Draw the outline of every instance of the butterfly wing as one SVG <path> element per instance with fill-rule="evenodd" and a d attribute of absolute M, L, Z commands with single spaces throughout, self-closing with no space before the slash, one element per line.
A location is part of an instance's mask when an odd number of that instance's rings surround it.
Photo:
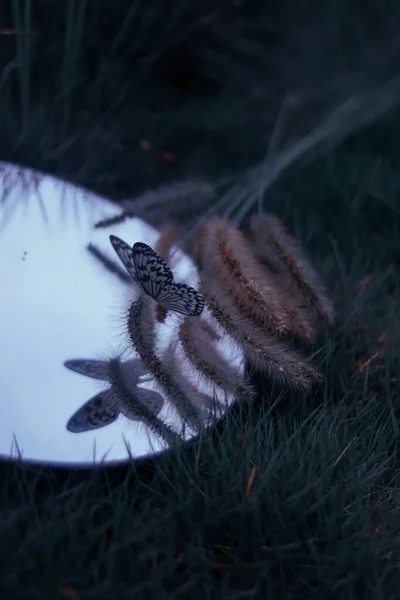
<path fill-rule="evenodd" d="M 110 241 L 115 251 L 129 274 L 136 283 L 138 283 L 137 279 L 135 266 L 133 256 L 132 248 L 125 242 L 121 239 L 113 235 L 110 235 Z"/>
<path fill-rule="evenodd" d="M 204 299 L 202 295 L 193 288 L 185 284 L 176 284 L 172 283 L 163 295 L 162 299 L 158 300 L 161 305 L 168 310 L 188 316 L 199 316 L 202 312 L 204 308 Z"/>
<path fill-rule="evenodd" d="M 135 272 L 138 283 L 146 294 L 158 301 L 160 294 L 162 294 L 164 288 L 168 287 L 173 282 L 173 275 L 171 270 L 163 259 L 149 246 L 141 242 L 134 244 L 132 249 Z"/>
<path fill-rule="evenodd" d="M 66 427 L 69 432 L 74 433 L 80 433 L 98 429 L 106 426 L 114 422 L 118 417 L 120 411 L 114 399 L 114 395 L 108 390 L 98 394 L 90 399 L 77 410 L 68 421 Z"/>
<path fill-rule="evenodd" d="M 164 400 L 163 396 L 159 393 L 153 390 L 142 388 L 137 388 L 138 400 L 148 408 L 154 415 L 158 415 L 161 411 L 164 405 Z"/>
<path fill-rule="evenodd" d="M 201 294 L 191 287 L 184 284 L 173 284 L 173 273 L 164 260 L 147 244 L 140 242 L 135 243 L 132 249 L 124 242 L 115 236 L 110 236 L 110 240 L 115 250 L 129 273 L 144 292 L 155 300 L 168 310 L 189 316 L 199 316 L 204 308 L 204 300 Z"/>
<path fill-rule="evenodd" d="M 138 387 L 135 391 L 135 396 L 139 404 L 142 404 L 156 416 L 160 413 L 164 405 L 164 398 L 156 391 Z M 142 416 L 140 409 L 140 407 L 124 406 L 121 412 L 128 418 L 132 420 L 141 420 Z"/>
<path fill-rule="evenodd" d="M 109 375 L 108 362 L 104 361 L 95 360 L 87 359 L 72 359 L 64 362 L 64 366 L 69 369 L 73 371 L 88 377 L 99 380 L 108 381 L 109 379 Z"/>

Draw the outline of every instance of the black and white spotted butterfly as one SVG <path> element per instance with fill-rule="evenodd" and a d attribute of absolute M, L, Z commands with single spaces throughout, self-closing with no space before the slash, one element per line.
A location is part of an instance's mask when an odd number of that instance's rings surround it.
<path fill-rule="evenodd" d="M 138 421 L 142 420 L 141 414 L 137 414 L 127 407 L 123 405 L 113 389 L 112 388 L 97 394 L 81 406 L 69 419 L 66 426 L 67 430 L 72 433 L 81 433 L 101 428 L 107 426 L 116 421 L 120 413 L 129 419 Z M 160 394 L 152 390 L 141 388 L 136 388 L 137 400 L 150 410 L 154 415 L 158 415 L 164 404 L 164 399 Z"/>
<path fill-rule="evenodd" d="M 118 237 L 111 235 L 110 240 L 113 247 L 126 269 L 133 279 L 141 288 L 144 292 L 155 300 L 166 309 L 188 316 L 197 316 L 201 314 L 204 308 L 204 300 L 202 295 L 193 288 L 185 284 L 173 283 L 173 273 L 164 260 L 147 244 L 140 242 L 135 243 L 132 248 Z"/>

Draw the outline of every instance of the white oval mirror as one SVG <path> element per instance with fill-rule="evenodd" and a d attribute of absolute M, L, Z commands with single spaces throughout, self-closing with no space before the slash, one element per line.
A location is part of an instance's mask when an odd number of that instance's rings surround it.
<path fill-rule="evenodd" d="M 110 233 L 132 245 L 139 240 L 153 247 L 159 234 L 141 220 L 133 219 L 108 229 L 94 229 L 94 223 L 117 214 L 116 206 L 107 200 L 55 178 L 1 162 L 0 173 L 4 200 L 0 206 L 1 339 L 0 356 L 0 455 L 50 463 L 79 463 L 126 460 L 129 455 L 138 457 L 162 450 L 165 446 L 126 406 L 115 406 L 108 382 L 108 360 L 120 357 L 117 366 L 130 386 L 139 386 L 142 402 L 162 422 L 176 428 L 176 416 L 168 401 L 155 386 L 133 351 L 127 354 L 126 313 L 132 299 L 133 281 L 129 279 L 109 240 Z M 179 316 L 171 315 L 160 325 L 157 340 L 160 353 L 167 357 L 174 339 Z M 191 261 L 178 253 L 172 269 L 180 281 L 190 283 L 188 277 L 193 270 Z M 234 346 L 217 339 L 218 349 L 240 372 L 243 360 Z M 117 274 L 109 272 L 94 255 L 99 252 L 117 266 Z M 91 426 L 82 428 L 82 415 L 89 412 Z M 75 359 L 99 361 L 83 364 Z"/>

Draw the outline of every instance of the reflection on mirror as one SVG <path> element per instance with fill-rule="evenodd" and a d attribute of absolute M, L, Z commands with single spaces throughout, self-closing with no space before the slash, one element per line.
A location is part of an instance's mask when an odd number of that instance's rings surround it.
<path fill-rule="evenodd" d="M 141 456 L 166 448 L 172 440 L 191 437 L 198 430 L 182 420 L 182 414 L 201 428 L 220 416 L 232 396 L 225 389 L 214 394 L 209 383 L 198 381 L 191 364 L 182 360 L 182 346 L 176 336 L 180 326 L 183 334 L 190 336 L 191 329 L 198 326 L 206 347 L 239 378 L 243 369 L 241 353 L 235 344 L 226 344 L 209 323 L 211 315 L 203 315 L 198 324 L 194 321 L 182 327 L 184 307 L 194 302 L 202 303 L 202 296 L 189 284 L 197 282 L 193 263 L 172 245 L 173 238 L 168 231 L 163 236 L 141 220 L 133 219 L 113 226 L 111 231 L 93 228 L 95 223 L 115 215 L 116 207 L 111 202 L 52 177 L 2 162 L 0 169 L 3 194 L 0 216 L 0 270 L 2 275 L 0 375 L 1 386 L 0 455 L 47 462 L 72 463 L 124 460 L 128 455 Z M 133 300 L 141 298 L 147 318 L 145 336 L 155 355 L 146 367 L 131 343 L 125 316 Z M 161 385 L 152 369 L 155 361 L 170 369 L 166 384 Z M 149 255 L 141 254 L 130 265 L 133 244 L 140 241 Z M 111 232 L 116 240 L 127 239 L 126 249 L 110 242 Z M 182 403 L 184 393 L 190 397 L 194 408 L 187 410 Z M 174 385 L 172 402 L 164 393 Z M 152 248 L 171 260 L 167 264 Z M 138 286 L 135 268 L 142 274 Z"/>
<path fill-rule="evenodd" d="M 225 218 L 211 215 L 189 237 L 180 221 L 174 221 L 160 193 L 139 198 L 138 205 L 142 210 L 145 197 L 159 228 L 157 231 L 135 217 L 133 200 L 119 215 L 111 203 L 53 178 L 34 174 L 34 188 L 11 167 L 4 164 L 2 172 L 6 199 L 2 213 L 0 244 L 4 290 L 0 303 L 4 322 L 1 356 L 2 402 L 1 453 L 49 462 L 111 461 L 147 455 L 202 434 L 207 427 L 216 423 L 233 402 L 251 402 L 255 391 L 245 377 L 245 368 L 272 379 L 285 388 L 308 393 L 321 382 L 321 371 L 307 354 L 322 324 L 332 324 L 335 311 L 322 282 L 297 241 L 274 215 L 263 213 L 251 218 L 245 231 L 241 231 Z M 164 197 L 171 201 L 172 185 Z M 177 185 L 177 195 L 182 194 L 182 184 Z"/>

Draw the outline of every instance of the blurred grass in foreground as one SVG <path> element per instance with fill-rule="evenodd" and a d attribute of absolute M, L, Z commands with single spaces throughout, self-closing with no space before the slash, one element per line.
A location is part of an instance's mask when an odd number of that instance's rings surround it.
<path fill-rule="evenodd" d="M 275 151 L 295 144 L 350 96 L 380 89 L 396 76 L 398 65 L 397 23 L 400 10 L 394 2 L 298 3 L 295 8 L 284 3 L 265 9 L 253 3 L 203 3 L 201 8 L 182 2 L 171 7 L 153 2 L 26 2 L 1 2 L 0 158 L 42 169 L 117 199 L 178 177 L 234 178 L 237 193 L 254 203 L 258 184 L 266 207 L 283 218 L 306 247 L 333 292 L 340 317 L 333 335 L 324 341 L 326 384 L 315 398 L 283 398 L 271 387 L 258 414 L 233 416 L 198 447 L 177 449 L 153 462 L 105 471 L 57 473 L 27 465 L 1 466 L 0 588 L 18 591 L 31 598 L 97 598 L 358 598 L 398 598 L 400 559 L 400 490 L 398 450 L 399 390 L 399 292 L 400 230 L 398 112 L 380 113 L 378 122 L 337 146 L 315 161 L 286 171 L 267 191 L 261 167 Z"/>

